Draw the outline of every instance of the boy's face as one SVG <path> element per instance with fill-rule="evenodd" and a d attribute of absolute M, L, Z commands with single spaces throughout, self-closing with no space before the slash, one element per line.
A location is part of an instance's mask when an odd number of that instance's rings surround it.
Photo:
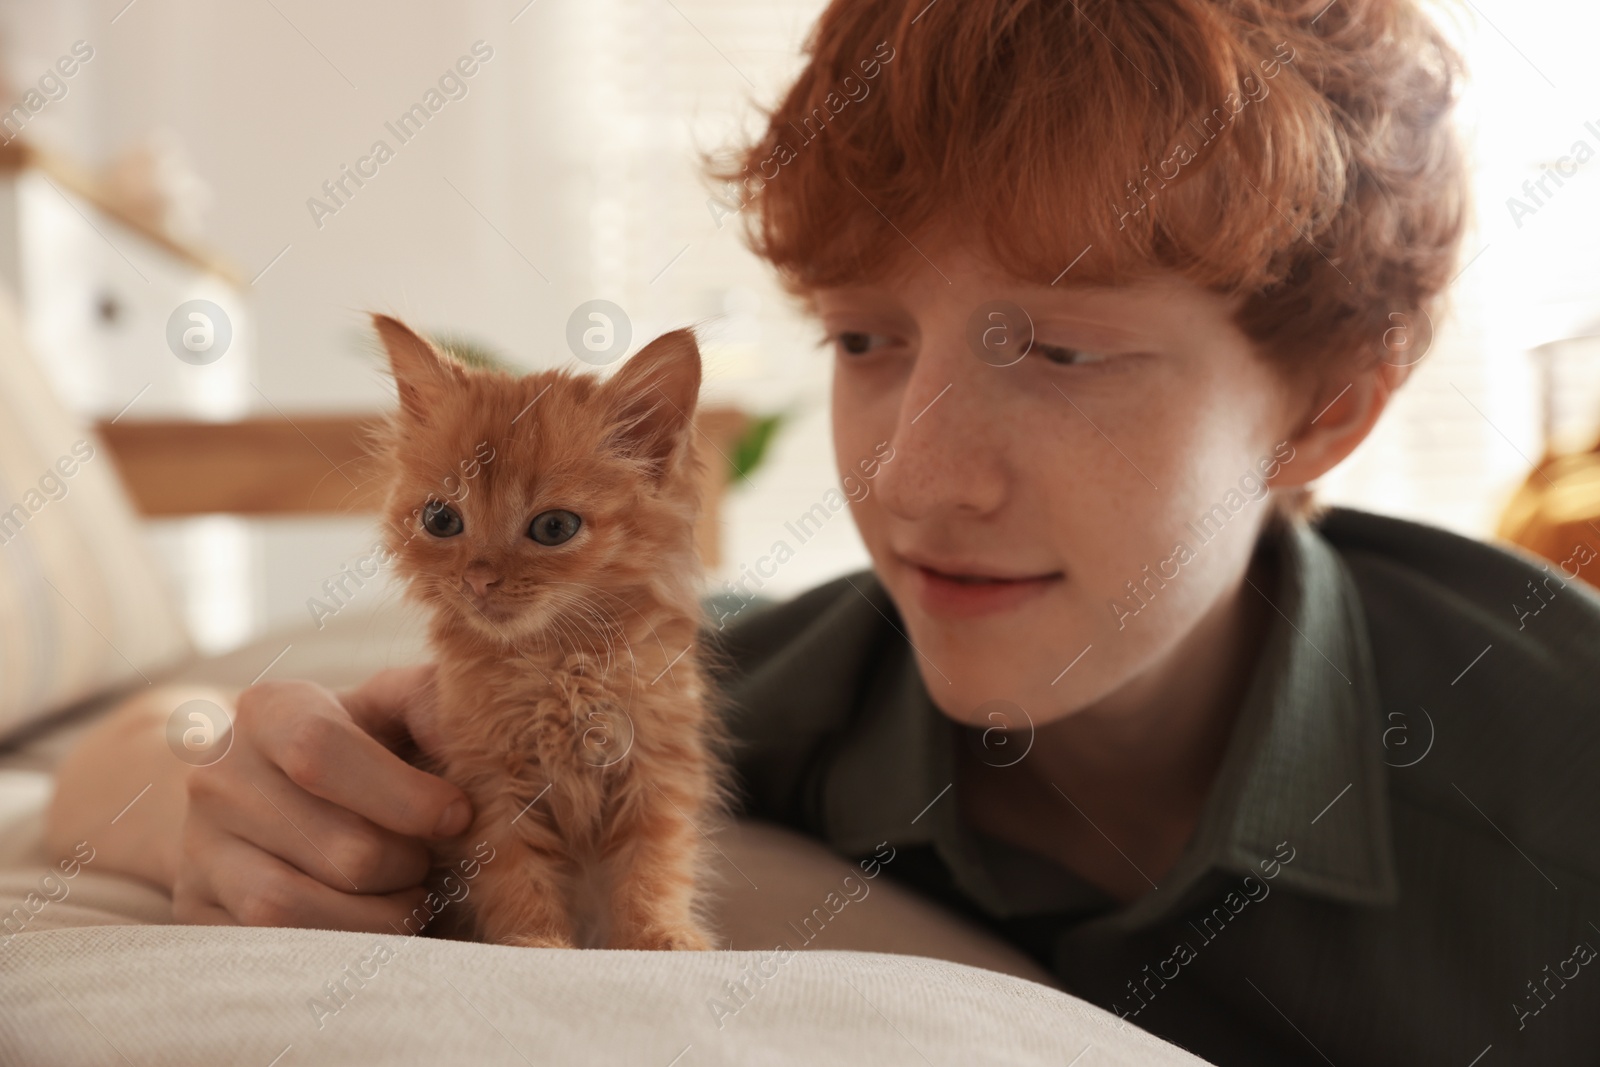
<path fill-rule="evenodd" d="M 928 692 L 949 717 L 991 727 L 997 700 L 1019 705 L 1033 725 L 1042 725 L 1121 691 L 1143 689 L 1183 652 L 1194 655 L 1236 601 L 1252 550 L 1268 509 L 1263 477 L 1290 474 L 1302 403 L 1284 375 L 1266 363 L 1230 319 L 1233 303 L 1174 275 L 1116 290 L 1016 284 L 968 250 L 925 245 L 894 280 L 816 292 L 816 308 L 834 347 L 833 434 L 841 477 L 858 478 L 862 461 L 887 456 L 863 494 L 852 494 L 853 514 L 879 575 L 902 614 Z M 1033 345 L 1019 358 L 1029 328 L 1015 312 L 985 317 L 998 300 L 1020 307 L 1032 321 Z"/>

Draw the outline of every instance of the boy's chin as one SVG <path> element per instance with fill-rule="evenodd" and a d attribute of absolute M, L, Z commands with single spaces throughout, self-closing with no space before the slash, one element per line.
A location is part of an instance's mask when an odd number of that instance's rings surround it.
<path fill-rule="evenodd" d="M 1100 652 L 1100 648 L 1085 649 L 1088 640 L 1080 641 L 1075 649 L 1056 650 L 1039 646 L 1031 630 L 1010 641 L 1002 635 L 994 640 L 941 640 L 935 634 L 926 640 L 912 634 L 920 653 L 915 655 L 919 672 L 930 697 L 949 719 L 971 726 L 986 728 L 994 725 L 993 713 L 1004 714 L 1007 703 L 1037 724 L 1061 716 L 1063 707 L 1100 673 L 1093 668 L 1104 666 L 1085 662 Z"/>
<path fill-rule="evenodd" d="M 993 701 L 1024 703 L 1036 698 L 1038 689 L 1027 682 L 1026 673 L 1017 669 L 1018 658 L 1013 648 L 1008 656 L 1005 649 L 983 644 L 963 644 L 916 640 L 921 654 L 913 653 L 925 687 L 936 705 L 951 719 L 971 725 L 982 725 L 982 706 Z"/>

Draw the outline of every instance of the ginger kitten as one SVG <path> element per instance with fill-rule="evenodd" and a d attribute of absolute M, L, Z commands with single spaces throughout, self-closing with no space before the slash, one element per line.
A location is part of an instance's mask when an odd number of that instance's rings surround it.
<path fill-rule="evenodd" d="M 723 758 L 726 744 L 698 648 L 700 568 L 693 532 L 699 505 L 691 420 L 701 383 L 700 356 L 691 330 L 671 331 L 647 345 L 608 379 L 561 370 L 518 376 L 464 367 L 393 318 L 374 315 L 401 397 L 381 439 L 390 479 L 386 508 L 387 539 L 410 598 L 430 609 L 430 641 L 438 666 L 439 726 L 444 741 L 437 771 L 470 795 L 476 816 L 461 848 L 487 840 L 493 848 L 466 900 L 479 939 L 522 946 L 711 949 L 699 895 L 707 856 L 703 828 L 728 810 Z"/>

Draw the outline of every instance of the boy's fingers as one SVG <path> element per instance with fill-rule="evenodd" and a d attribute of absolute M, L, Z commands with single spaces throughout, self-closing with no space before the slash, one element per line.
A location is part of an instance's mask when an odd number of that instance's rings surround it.
<path fill-rule="evenodd" d="M 421 906 L 427 893 L 420 887 L 386 895 L 368 895 L 339 892 L 324 885 L 278 859 L 228 834 L 217 841 L 211 876 L 212 891 L 232 919 L 246 926 L 297 927 L 383 933 L 408 932 L 403 924 Z"/>
<path fill-rule="evenodd" d="M 383 828 L 408 836 L 427 838 L 454 836 L 465 831 L 470 822 L 471 809 L 465 793 L 442 779 L 411 766 L 350 720 L 322 714 L 303 712 L 259 731 L 256 741 L 264 756 L 302 789 L 360 815 Z"/>
<path fill-rule="evenodd" d="M 212 904 L 192 903 L 183 909 L 181 917 L 175 907 L 175 917 L 182 923 L 188 925 L 240 925 L 223 907 Z"/>
<path fill-rule="evenodd" d="M 215 804 L 210 818 L 223 829 L 284 860 L 333 889 L 367 893 L 384 893 L 414 887 L 425 878 L 430 863 L 426 847 L 413 838 L 379 827 L 357 813 L 297 788 L 277 769 L 263 765 L 260 773 L 251 775 L 248 785 L 234 788 L 226 799 Z"/>
<path fill-rule="evenodd" d="M 432 663 L 408 667 L 388 669 L 374 675 L 355 689 L 338 694 L 339 701 L 354 723 L 392 749 L 409 738 L 411 721 L 415 715 L 431 720 L 430 712 L 434 701 L 435 667 Z"/>

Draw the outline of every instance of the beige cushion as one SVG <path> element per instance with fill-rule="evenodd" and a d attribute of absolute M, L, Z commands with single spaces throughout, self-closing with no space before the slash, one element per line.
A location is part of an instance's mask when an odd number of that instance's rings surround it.
<path fill-rule="evenodd" d="M 928 1063 L 1196 1065 L 1204 1062 L 1049 984 L 1053 979 L 1016 951 L 891 883 L 882 871 L 871 880 L 821 847 L 777 827 L 746 823 L 718 832 L 717 925 L 731 951 L 692 953 L 521 949 L 428 939 L 301 930 L 173 926 L 164 893 L 84 864 L 65 874 L 45 861 L 37 843 L 50 777 L 37 771 L 0 770 L 0 908 L 8 931 L 0 934 L 0 1063 L 251 1063 L 340 1064 L 532 1063 L 795 1064 L 850 1062 L 917 1067 Z M 831 891 L 851 902 L 806 924 Z"/>
<path fill-rule="evenodd" d="M 138 521 L 120 486 L 110 455 L 84 424 L 61 406 L 29 351 L 10 294 L 0 290 L 0 738 L 50 712 L 118 686 L 145 684 L 146 678 L 188 654 L 190 648 L 176 605 L 145 545 Z"/>
<path fill-rule="evenodd" d="M 716 924 L 726 950 L 702 953 L 545 950 L 319 931 L 174 926 L 164 893 L 86 864 L 64 879 L 39 848 L 42 814 L 50 794 L 49 766 L 79 722 L 0 758 L 0 914 L 17 934 L 0 933 L 0 1063 L 216 1063 L 297 1064 L 653 1064 L 659 1066 L 844 1063 L 925 1067 L 930 1063 L 1174 1067 L 1204 1062 L 1051 985 L 1053 977 L 1008 945 L 894 884 L 886 872 L 871 879 L 817 843 L 772 826 L 746 822 L 712 832 L 722 853 L 713 871 Z M 351 614 L 332 619 L 325 631 L 284 634 L 185 669 L 184 679 L 241 686 L 275 659 L 271 675 L 350 685 L 385 665 L 415 662 L 423 653 L 421 634 L 405 613 Z M 343 1004 L 327 999 L 329 982 L 344 983 Z M 804 950 L 777 956 L 779 944 Z"/>
<path fill-rule="evenodd" d="M 1058 980 L 1024 953 L 892 881 L 893 862 L 868 872 L 838 857 L 820 842 L 775 825 L 742 820 L 713 834 L 718 859 L 712 869 L 714 912 L 722 946 L 736 950 L 791 948 L 805 950 L 844 949 L 930 956 L 1013 975 L 1056 988 Z"/>
<path fill-rule="evenodd" d="M 913 956 L 831 951 L 801 953 L 778 965 L 756 952 L 661 952 L 537 949 L 307 930 L 179 927 L 116 927 L 20 934 L 0 959 L 0 1061 L 21 1063 L 306 1064 L 636 1064 L 675 1067 L 729 1065 L 870 1064 L 874 1067 L 999 1064 L 1015 1067 L 1188 1067 L 1205 1063 L 1083 1001 L 1029 982 L 975 968 Z M 748 989 L 736 1014 L 714 1009 L 740 981 Z"/>
<path fill-rule="evenodd" d="M 713 830 L 717 858 L 710 872 L 710 896 L 719 946 L 742 950 L 789 948 L 796 950 L 842 949 L 926 955 L 1009 974 L 1054 987 L 1055 978 L 1017 950 L 892 882 L 881 870 L 870 878 L 817 842 L 775 825 L 744 821 Z M 51 793 L 51 777 L 42 771 L 0 769 L 0 946 L 9 935 L 88 926 L 172 923 L 170 899 L 154 886 L 107 873 L 87 854 L 89 862 L 62 867 L 49 861 L 41 844 L 43 814 Z"/>

